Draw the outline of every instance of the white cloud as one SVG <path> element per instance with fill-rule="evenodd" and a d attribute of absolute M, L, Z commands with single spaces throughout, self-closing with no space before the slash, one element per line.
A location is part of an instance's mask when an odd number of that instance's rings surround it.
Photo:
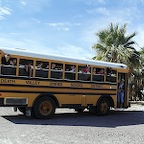
<path fill-rule="evenodd" d="M 72 17 L 75 19 L 83 18 L 83 15 L 81 14 L 79 14 Z"/>
<path fill-rule="evenodd" d="M 48 23 L 49 26 L 56 27 L 62 27 L 68 24 L 66 23 L 58 22 L 60 23 Z"/>
<path fill-rule="evenodd" d="M 59 30 L 69 31 L 73 26 L 79 26 L 82 24 L 78 23 L 72 23 L 74 24 L 67 22 L 59 22 L 55 23 L 45 23 L 45 25 L 47 25 L 56 29 Z"/>
<path fill-rule="evenodd" d="M 143 15 L 143 13 L 142 15 L 140 11 L 137 7 L 131 6 L 129 7 L 123 7 L 120 9 L 121 8 L 117 9 L 118 8 L 109 9 L 105 7 L 98 7 L 91 9 L 87 10 L 87 13 L 92 14 L 97 16 L 97 14 L 101 14 L 107 17 L 108 15 L 111 19 L 111 17 L 123 17 L 123 19 L 128 19 L 128 21 L 141 18 Z"/>
<path fill-rule="evenodd" d="M 92 10 L 87 10 L 88 13 L 93 14 L 100 13 L 98 14 L 109 15 L 110 14 L 109 10 L 104 7 L 98 7 L 100 8 L 90 9 Z"/>
<path fill-rule="evenodd" d="M 12 11 L 10 8 L 6 7 L 0 7 L 0 19 L 4 19 L 6 15 L 11 15 Z"/>
<path fill-rule="evenodd" d="M 106 4 L 106 0 L 80 0 L 89 5 L 95 5 L 102 4 Z"/>
<path fill-rule="evenodd" d="M 28 3 L 24 0 L 20 0 L 20 4 L 23 6 L 26 6 L 27 4 Z"/>
<path fill-rule="evenodd" d="M 90 59 L 94 56 L 93 55 L 88 49 L 85 49 L 82 47 L 63 42 L 59 44 L 54 46 L 56 48 L 51 47 L 51 48 L 47 46 L 44 46 L 42 42 L 41 41 L 37 41 L 33 39 L 22 39 L 20 40 L 14 39 L 7 37 L 0 37 L 1 48 L 2 47 L 15 48 L 19 48 L 32 51 L 36 51 L 42 53 L 46 53 L 58 55 L 69 57 L 78 58 L 86 58 Z"/>
<path fill-rule="evenodd" d="M 21 40 L 11 38 L 4 36 L 6 37 L 2 36 L 4 37 L 0 37 L 1 48 L 2 47 L 15 48 L 19 48 L 33 51 L 37 51 L 45 53 L 45 52 L 49 53 L 53 53 L 56 51 L 47 47 L 49 46 L 43 46 L 42 42 L 34 40 L 35 39 L 29 39 L 23 38 L 25 39 L 19 39 Z"/>
<path fill-rule="evenodd" d="M 57 52 L 61 55 L 69 57 L 80 58 L 86 58 L 90 59 L 94 56 L 93 55 L 90 50 L 91 49 L 85 49 L 82 47 L 74 45 L 67 43 L 62 43 L 59 47 L 58 49 L 57 47 Z"/>
<path fill-rule="evenodd" d="M 15 36 L 20 35 L 20 33 L 12 32 L 8 34 L 10 35 L 14 35 Z"/>
<path fill-rule="evenodd" d="M 40 12 L 44 10 L 42 9 L 46 6 L 49 6 L 52 0 L 19 0 L 19 7 L 25 10 L 25 13 L 31 13 Z"/>
<path fill-rule="evenodd" d="M 123 3 L 132 5 L 143 4 L 144 4 L 144 0 L 123 0 Z"/>
<path fill-rule="evenodd" d="M 69 31 L 70 29 L 70 25 L 68 23 L 64 23 L 60 22 L 61 23 L 49 23 L 45 24 L 56 29 L 59 30 Z"/>

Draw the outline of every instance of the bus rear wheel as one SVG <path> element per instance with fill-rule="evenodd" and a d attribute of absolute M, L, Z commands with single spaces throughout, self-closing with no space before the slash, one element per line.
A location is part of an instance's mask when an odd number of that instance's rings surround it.
<path fill-rule="evenodd" d="M 104 115 L 108 114 L 108 113 L 110 110 L 110 101 L 108 99 L 104 98 L 102 98 L 98 103 L 96 109 L 97 116 L 98 115 L 102 115 L 100 116 Z"/>
<path fill-rule="evenodd" d="M 54 101 L 52 101 L 54 100 L 48 97 L 43 97 L 39 99 L 38 100 L 35 104 L 34 107 L 34 113 L 35 117 L 41 119 L 45 119 L 49 118 L 54 114 L 56 106 Z"/>

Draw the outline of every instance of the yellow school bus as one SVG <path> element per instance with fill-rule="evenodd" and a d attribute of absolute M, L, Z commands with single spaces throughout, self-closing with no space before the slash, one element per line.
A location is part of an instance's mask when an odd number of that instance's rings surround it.
<path fill-rule="evenodd" d="M 43 118 L 43 119 L 51 117 L 55 112 L 55 108 L 73 108 L 78 112 L 82 112 L 86 109 L 90 111 L 99 115 L 106 115 L 110 110 L 110 108 L 117 108 L 117 91 L 118 83 L 120 79 L 125 79 L 125 86 L 124 107 L 129 107 L 129 102 L 128 81 L 129 69 L 127 65 L 119 63 L 114 63 L 101 61 L 97 61 L 84 59 L 78 59 L 59 56 L 46 54 L 47 53 L 32 52 L 20 49 L 15 49 L 1 48 L 0 51 L 0 92 L 0 107 L 15 107 L 15 110 L 18 109 L 25 114 L 29 114 L 37 118 Z"/>

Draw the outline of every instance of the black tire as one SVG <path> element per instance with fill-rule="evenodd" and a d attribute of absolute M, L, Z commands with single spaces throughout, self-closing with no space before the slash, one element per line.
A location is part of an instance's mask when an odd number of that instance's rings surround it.
<path fill-rule="evenodd" d="M 18 110 L 25 115 L 26 115 L 26 107 L 18 107 Z"/>
<path fill-rule="evenodd" d="M 52 99 L 48 97 L 43 97 L 39 99 L 38 99 L 34 105 L 33 110 L 35 117 L 41 119 L 45 119 L 49 118 L 53 115 L 54 115 L 55 110 L 56 106 L 56 105 L 53 99 Z"/>
<path fill-rule="evenodd" d="M 96 111 L 97 115 L 103 116 L 104 115 L 108 114 L 110 110 L 110 101 L 106 98 L 102 98 L 98 103 L 96 107 Z"/>

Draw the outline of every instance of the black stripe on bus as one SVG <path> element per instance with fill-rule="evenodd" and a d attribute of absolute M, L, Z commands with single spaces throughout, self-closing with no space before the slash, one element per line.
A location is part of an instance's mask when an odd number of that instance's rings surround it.
<path fill-rule="evenodd" d="M 90 88 L 86 87 L 88 88 L 80 87 L 73 87 L 69 86 L 71 87 L 57 86 L 46 86 L 32 85 L 25 85 L 11 84 L 0 84 L 0 86 L 5 86 L 16 87 L 14 86 L 19 87 L 23 87 L 27 88 L 31 87 L 40 88 L 54 88 L 67 89 L 77 89 L 81 90 L 79 89 L 86 90 L 108 90 L 112 91 L 117 89 L 118 88 L 113 89 L 107 88 L 96 88 L 88 87 Z"/>
<path fill-rule="evenodd" d="M 114 96 L 117 94 L 113 93 L 114 94 L 108 93 L 96 93 L 84 92 L 86 93 L 82 92 L 43 92 L 39 91 L 35 92 L 30 91 L 30 92 L 29 91 L 25 91 L 11 90 L 1 90 L 0 92 L 14 93 L 33 93 L 44 94 L 77 94 L 90 95 L 114 95 Z"/>
<path fill-rule="evenodd" d="M 49 78 L 51 79 L 45 78 L 46 79 L 42 78 L 36 78 L 30 77 L 32 78 L 26 77 L 22 77 L 10 76 L 6 75 L 8 76 L 0 75 L 0 78 L 11 79 L 18 79 L 23 80 L 27 80 L 31 81 L 29 80 L 42 81 L 50 81 L 54 82 L 52 81 L 57 82 L 63 82 L 74 83 L 78 82 L 76 83 L 84 83 L 89 84 L 87 83 L 92 84 L 105 84 L 112 85 L 116 85 L 116 82 L 110 82 L 106 81 L 108 82 L 100 81 L 89 81 L 75 80 L 68 80 L 66 79 L 62 80 L 64 79 L 59 79 Z"/>

